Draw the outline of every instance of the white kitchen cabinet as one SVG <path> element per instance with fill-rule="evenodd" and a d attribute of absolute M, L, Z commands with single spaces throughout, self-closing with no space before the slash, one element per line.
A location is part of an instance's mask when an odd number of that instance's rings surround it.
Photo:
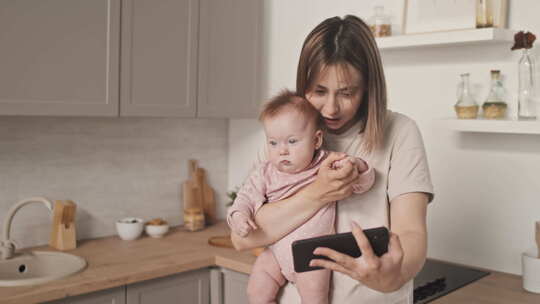
<path fill-rule="evenodd" d="M 121 97 L 120 110 L 120 116 L 162 116 L 195 117 L 196 113 L 197 92 L 197 67 L 199 12 L 199 0 L 156 1 L 140 0 L 123 0 L 122 5 Z"/>
<path fill-rule="evenodd" d="M 48 304 L 162 304 L 184 303 L 197 304 L 248 304 L 246 291 L 249 275 L 218 267 L 212 267 L 178 274 L 119 287 L 48 302 Z"/>
<path fill-rule="evenodd" d="M 262 58 L 263 0 L 201 0 L 200 17 L 199 61 L 198 116 L 199 117 L 255 118 L 261 102 Z"/>
<path fill-rule="evenodd" d="M 248 303 L 246 290 L 249 277 L 247 274 L 237 272 L 227 269 L 222 269 L 223 277 L 223 303 L 219 304 L 246 304 Z"/>
<path fill-rule="evenodd" d="M 126 304 L 126 291 L 124 286 L 120 287 L 104 290 L 78 296 L 69 297 L 64 299 L 48 302 L 46 304 Z"/>
<path fill-rule="evenodd" d="M 0 115 L 143 116 L 174 117 L 209 117 L 230 118 L 255 117 L 260 101 L 263 2 L 259 0 L 163 0 L 158 2 L 146 0 L 51 0 L 45 5 L 33 0 L 0 1 L 0 111 Z"/>
<path fill-rule="evenodd" d="M 24 0 L 0 1 L 0 115 L 70 115 L 93 116 L 118 116 L 119 83 L 118 79 L 119 67 L 120 0 L 50 0 L 46 1 Z"/>
<path fill-rule="evenodd" d="M 179 303 L 200 304 L 206 304 L 210 303 L 210 276 L 208 268 L 185 273 L 128 285 L 126 289 L 127 304 L 175 304 Z"/>

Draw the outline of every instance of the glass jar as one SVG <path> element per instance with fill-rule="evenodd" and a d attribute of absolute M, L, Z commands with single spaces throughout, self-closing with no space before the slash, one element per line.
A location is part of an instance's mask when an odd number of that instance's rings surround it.
<path fill-rule="evenodd" d="M 391 18 L 384 14 L 384 6 L 375 6 L 374 11 L 374 15 L 371 17 L 369 19 L 370 28 L 375 38 L 376 37 L 380 37 L 391 36 L 392 33 L 391 28 Z"/>
<path fill-rule="evenodd" d="M 473 98 L 470 92 L 469 81 L 469 73 L 465 73 L 460 75 L 462 80 L 458 85 L 457 96 L 458 100 L 454 107 L 458 118 L 461 119 L 475 119 L 477 118 L 479 106 Z"/>
<path fill-rule="evenodd" d="M 184 210 L 184 226 L 187 230 L 191 231 L 195 231 L 202 230 L 205 226 L 205 219 L 204 214 L 202 209 L 198 208 L 188 208 Z"/>
<path fill-rule="evenodd" d="M 518 64 L 518 119 L 536 119 L 536 91 L 534 78 L 535 76 L 535 63 L 530 53 L 530 49 L 524 47 L 523 52 Z"/>
<path fill-rule="evenodd" d="M 486 100 L 482 106 L 483 113 L 483 117 L 487 119 L 500 119 L 505 118 L 506 114 L 507 107 L 507 103 L 505 101 L 506 97 L 505 90 L 502 84 L 499 70 L 491 70 L 491 81 L 490 90 L 488 96 Z"/>
<path fill-rule="evenodd" d="M 493 8 L 494 5 L 493 0 L 476 0 L 476 27 L 478 28 L 493 27 L 494 23 L 494 19 Z"/>

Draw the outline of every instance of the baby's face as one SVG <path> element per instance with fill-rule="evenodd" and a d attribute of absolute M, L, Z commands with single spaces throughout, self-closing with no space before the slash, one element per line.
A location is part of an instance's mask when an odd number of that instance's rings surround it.
<path fill-rule="evenodd" d="M 316 130 L 314 123 L 308 121 L 301 115 L 295 111 L 285 111 L 272 118 L 268 118 L 263 121 L 264 128 L 266 136 L 266 143 L 269 160 L 279 171 L 287 173 L 296 173 L 302 171 L 311 163 L 315 150 L 319 148 L 322 143 L 322 130 Z"/>

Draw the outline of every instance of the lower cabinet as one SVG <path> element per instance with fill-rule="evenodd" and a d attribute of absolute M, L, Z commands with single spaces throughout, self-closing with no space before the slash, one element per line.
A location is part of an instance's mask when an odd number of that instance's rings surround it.
<path fill-rule="evenodd" d="M 248 304 L 246 289 L 247 289 L 248 280 L 249 276 L 245 274 L 226 269 L 222 269 L 224 279 L 223 280 L 223 304 Z"/>
<path fill-rule="evenodd" d="M 246 291 L 249 275 L 222 268 L 209 268 L 189 272 L 141 282 L 128 285 L 58 300 L 46 303 L 53 304 L 173 304 L 248 304 Z"/>
<path fill-rule="evenodd" d="M 64 299 L 48 302 L 46 304 L 126 304 L 126 290 L 125 286 L 121 286 L 123 287 L 118 287 L 77 296 L 69 297 Z"/>
<path fill-rule="evenodd" d="M 126 304 L 175 304 L 179 303 L 194 304 L 206 304 L 210 303 L 210 284 L 209 269 L 204 269 L 190 272 L 133 284 L 126 286 Z"/>

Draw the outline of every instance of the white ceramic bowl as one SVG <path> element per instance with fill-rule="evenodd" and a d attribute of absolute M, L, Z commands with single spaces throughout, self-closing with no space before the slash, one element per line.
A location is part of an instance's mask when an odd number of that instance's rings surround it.
<path fill-rule="evenodd" d="M 138 238 L 141 234 L 143 230 L 144 226 L 143 220 L 139 218 L 128 217 L 121 219 L 116 222 L 116 227 L 119 237 L 124 240 L 134 240 Z"/>
<path fill-rule="evenodd" d="M 169 229 L 169 225 L 165 224 L 166 225 L 146 225 L 145 230 L 148 235 L 155 238 L 160 238 L 164 236 L 168 231 Z"/>

